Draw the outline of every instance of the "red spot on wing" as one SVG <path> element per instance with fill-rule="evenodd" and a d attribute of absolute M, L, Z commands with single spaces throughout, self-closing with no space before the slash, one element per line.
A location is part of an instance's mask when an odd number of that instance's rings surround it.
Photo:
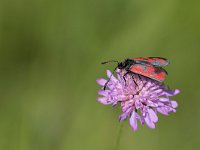
<path fill-rule="evenodd" d="M 130 70 L 132 71 L 133 70 L 139 72 L 143 72 L 144 68 L 144 66 L 140 65 L 133 65 Z"/>
<path fill-rule="evenodd" d="M 162 72 L 156 73 L 152 76 L 158 80 L 163 81 L 164 81 L 164 80 L 166 76 L 166 72 L 164 71 L 160 71 Z"/>
<path fill-rule="evenodd" d="M 147 72 L 151 74 L 154 72 L 155 72 L 155 68 L 153 67 L 147 67 Z"/>

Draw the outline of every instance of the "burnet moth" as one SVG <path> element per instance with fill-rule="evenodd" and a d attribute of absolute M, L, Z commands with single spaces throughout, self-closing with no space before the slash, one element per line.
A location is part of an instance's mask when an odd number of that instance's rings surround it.
<path fill-rule="evenodd" d="M 118 64 L 116 68 L 115 68 L 113 72 L 118 68 L 119 69 L 124 69 L 128 72 L 124 75 L 124 81 L 127 74 L 136 74 L 144 76 L 150 78 L 159 82 L 163 82 L 167 74 L 167 71 L 161 67 L 166 66 L 170 63 L 169 62 L 166 58 L 158 57 L 138 57 L 140 58 L 125 59 L 124 61 L 120 62 L 114 60 L 103 62 L 101 63 L 104 64 L 111 62 L 117 62 Z M 107 82 L 106 82 L 104 86 L 104 90 L 106 89 L 107 85 L 110 80 L 111 76 Z"/>

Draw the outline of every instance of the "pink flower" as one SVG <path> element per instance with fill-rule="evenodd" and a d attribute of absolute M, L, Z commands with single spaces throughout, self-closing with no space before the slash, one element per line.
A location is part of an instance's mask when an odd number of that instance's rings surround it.
<path fill-rule="evenodd" d="M 176 107 L 178 106 L 177 102 L 170 99 L 171 96 L 174 96 L 179 93 L 179 89 L 173 90 L 168 90 L 164 84 L 149 78 L 140 75 L 134 74 L 129 74 L 125 76 L 125 80 L 124 81 L 123 76 L 127 71 L 117 69 L 117 78 L 112 75 L 111 77 L 111 72 L 107 69 L 107 76 L 111 78 L 107 85 L 107 87 L 104 91 L 103 88 L 107 80 L 103 79 L 104 78 L 97 79 L 97 83 L 102 86 L 102 89 L 97 92 L 102 96 L 97 98 L 97 101 L 105 105 L 111 104 L 114 108 L 118 102 L 121 106 L 123 113 L 119 117 L 119 122 L 129 117 L 130 125 L 135 132 L 138 128 L 138 121 L 143 125 L 145 122 L 149 128 L 155 128 L 155 124 L 158 120 L 157 112 L 159 112 L 164 115 L 168 115 L 171 112 L 176 112 Z"/>

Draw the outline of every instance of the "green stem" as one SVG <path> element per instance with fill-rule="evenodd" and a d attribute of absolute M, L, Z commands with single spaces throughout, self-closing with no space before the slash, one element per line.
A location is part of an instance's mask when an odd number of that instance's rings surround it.
<path fill-rule="evenodd" d="M 117 136 L 116 138 L 116 142 L 114 146 L 114 149 L 112 150 L 118 150 L 119 148 L 121 135 L 122 134 L 123 122 L 120 122 L 120 123 Z"/>

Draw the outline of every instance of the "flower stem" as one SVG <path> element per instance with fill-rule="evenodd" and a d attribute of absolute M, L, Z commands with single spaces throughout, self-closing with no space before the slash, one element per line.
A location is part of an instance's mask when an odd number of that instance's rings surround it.
<path fill-rule="evenodd" d="M 118 131 L 116 138 L 115 145 L 114 144 L 114 149 L 112 150 L 118 150 L 119 148 L 121 135 L 122 134 L 123 122 L 120 122 L 119 128 Z"/>

